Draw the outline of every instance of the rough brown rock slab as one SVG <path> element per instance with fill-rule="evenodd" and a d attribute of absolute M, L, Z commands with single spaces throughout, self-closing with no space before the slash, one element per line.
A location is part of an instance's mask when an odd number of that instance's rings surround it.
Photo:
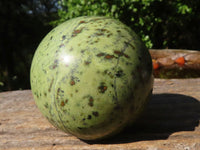
<path fill-rule="evenodd" d="M 161 66 L 159 67 L 165 67 L 169 69 L 175 68 L 179 68 L 181 66 L 183 68 L 197 69 L 200 70 L 200 51 L 185 50 L 167 49 L 162 50 L 156 49 L 158 50 L 153 49 L 149 49 L 150 53 L 153 60 Z M 183 64 L 179 64 L 176 60 L 182 57 L 184 59 L 184 63 Z"/>
<path fill-rule="evenodd" d="M 97 142 L 90 142 L 82 141 L 73 136 L 58 130 L 51 125 L 40 113 L 35 104 L 30 90 L 6 92 L 0 93 L 0 149 L 34 149 L 38 150 L 61 149 L 88 149 L 92 150 L 93 149 L 97 150 L 102 149 L 121 149 L 144 150 L 167 150 L 165 149 L 174 150 L 174 149 L 181 150 L 199 150 L 200 148 L 200 92 L 200 78 L 195 79 L 172 79 L 168 80 L 160 79 L 155 79 L 154 92 L 152 99 L 147 106 L 146 110 L 139 120 L 132 126 L 124 130 L 121 134 L 117 135 L 111 139 Z"/>

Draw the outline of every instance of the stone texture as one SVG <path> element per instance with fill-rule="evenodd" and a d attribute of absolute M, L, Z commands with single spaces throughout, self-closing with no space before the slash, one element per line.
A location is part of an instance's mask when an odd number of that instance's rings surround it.
<path fill-rule="evenodd" d="M 153 60 L 157 62 L 160 66 L 161 68 L 164 67 L 168 68 L 169 69 L 178 68 L 180 67 L 180 64 L 177 64 L 176 60 L 181 57 L 185 58 L 184 59 L 184 64 L 181 65 L 182 68 L 185 69 L 195 69 L 199 70 L 200 68 L 200 51 L 185 50 L 167 49 L 160 50 L 158 49 L 150 49 L 149 51 Z"/>
<path fill-rule="evenodd" d="M 155 79 L 153 97 L 149 102 L 145 111 L 135 125 L 126 129 L 121 133 L 112 138 L 103 141 L 89 142 L 80 140 L 75 137 L 58 130 L 51 125 L 41 114 L 35 104 L 30 90 L 6 92 L 0 93 L 0 149 L 6 149 L 10 150 L 17 149 L 35 149 L 39 150 L 60 149 L 90 149 L 94 150 L 105 149 L 121 149 L 144 150 L 164 150 L 169 149 L 186 150 L 196 150 L 200 149 L 200 92 L 200 78 L 195 79 L 172 79 L 168 80 L 160 79 Z"/>
<path fill-rule="evenodd" d="M 136 118 L 143 108 L 143 105 L 151 93 L 152 89 L 152 66 L 150 54 L 138 37 L 132 30 L 117 20 L 111 18 L 94 16 L 90 17 L 84 16 L 69 20 L 58 26 L 48 33 L 39 45 L 34 55 L 32 62 L 30 74 L 31 89 L 37 105 L 40 110 L 53 125 L 62 130 L 72 134 L 84 140 L 94 140 L 107 137 L 117 132 Z"/>

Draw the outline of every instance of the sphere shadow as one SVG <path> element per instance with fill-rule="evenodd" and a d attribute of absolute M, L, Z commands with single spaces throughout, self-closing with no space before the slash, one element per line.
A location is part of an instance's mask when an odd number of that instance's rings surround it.
<path fill-rule="evenodd" d="M 135 123 L 135 124 L 125 129 L 119 134 L 115 136 L 108 139 L 97 141 L 84 141 L 90 144 L 114 144 L 127 143 L 139 141 L 150 140 L 156 140 L 167 139 L 172 133 L 180 131 L 191 131 L 195 130 L 195 127 L 199 125 L 200 115 L 200 102 L 196 99 L 192 97 L 184 95 L 176 94 L 171 94 L 165 93 L 167 94 L 154 94 L 149 102 L 146 107 L 145 111 Z"/>

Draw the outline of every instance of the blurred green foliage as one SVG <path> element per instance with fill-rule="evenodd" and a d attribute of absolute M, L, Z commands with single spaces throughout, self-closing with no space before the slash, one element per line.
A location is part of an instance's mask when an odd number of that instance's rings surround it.
<path fill-rule="evenodd" d="M 189 49 L 193 49 L 200 50 L 199 40 L 200 41 L 200 0 L 175 0 L 177 1 L 169 0 L 49 0 L 1 0 L 0 3 L 0 80 L 0 91 L 24 89 L 30 88 L 29 79 L 30 66 L 33 55 L 39 43 L 46 34 L 55 26 L 69 19 L 80 16 L 95 16 L 93 15 L 107 16 L 118 19 L 133 29 L 141 38 L 145 43 L 148 48 L 166 48 Z"/>
<path fill-rule="evenodd" d="M 199 9 L 200 5 L 200 1 L 196 0 L 175 0 L 177 1 L 171 0 L 111 0 L 60 0 L 59 3 L 62 9 L 58 10 L 59 19 L 50 23 L 53 25 L 57 25 L 69 19 L 80 16 L 87 16 L 100 15 L 112 17 L 118 19 L 133 29 L 142 39 L 145 43 L 148 48 L 168 48 L 199 49 L 200 33 L 200 13 Z"/>

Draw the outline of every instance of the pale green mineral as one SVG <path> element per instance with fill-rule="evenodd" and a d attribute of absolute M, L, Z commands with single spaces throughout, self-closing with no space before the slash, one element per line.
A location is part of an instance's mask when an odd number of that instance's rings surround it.
<path fill-rule="evenodd" d="M 31 71 L 31 86 L 35 101 L 38 107 L 45 117 L 56 127 L 68 133 L 70 133 L 82 139 L 89 140 L 104 138 L 114 134 L 120 131 L 127 125 L 134 122 L 138 116 L 151 95 L 152 91 L 153 82 L 151 57 L 147 49 L 135 33 L 121 22 L 117 20 L 105 17 L 79 17 L 65 22 L 52 30 L 42 41 L 36 51 L 32 62 Z"/>

